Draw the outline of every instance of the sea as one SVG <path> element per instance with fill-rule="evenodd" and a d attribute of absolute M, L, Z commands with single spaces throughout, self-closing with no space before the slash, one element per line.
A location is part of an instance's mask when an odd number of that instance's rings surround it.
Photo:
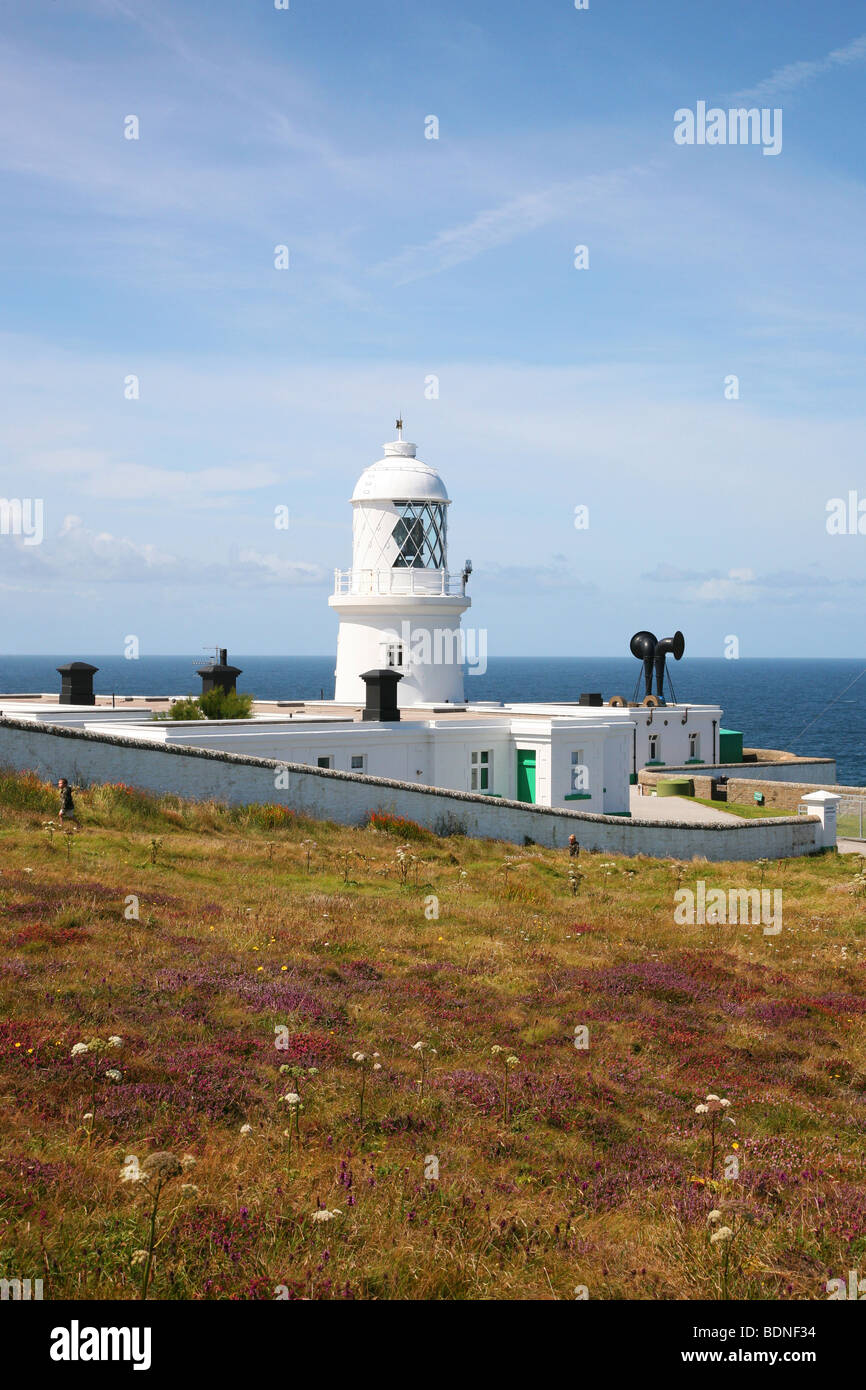
<path fill-rule="evenodd" d="M 839 783 L 866 786 L 866 660 L 832 659 L 686 658 L 680 663 L 668 662 L 674 692 L 679 702 L 718 703 L 723 709 L 723 727 L 743 732 L 745 746 L 787 749 L 798 754 L 835 757 Z M 585 692 L 633 699 L 643 665 L 633 658 L 490 658 L 483 673 L 470 672 L 464 683 L 468 700 L 501 700 L 509 702 L 572 701 Z M 71 659 L 87 660 L 100 668 L 95 680 L 96 692 L 121 695 L 184 695 L 201 691 L 195 668 L 203 663 L 202 656 L 143 656 L 135 660 L 76 652 L 51 656 L 0 656 L 0 694 L 59 691 L 60 680 L 55 667 Z M 229 659 L 243 670 L 237 688 L 264 699 L 301 699 L 332 698 L 334 686 L 334 656 L 244 656 L 232 651 Z"/>

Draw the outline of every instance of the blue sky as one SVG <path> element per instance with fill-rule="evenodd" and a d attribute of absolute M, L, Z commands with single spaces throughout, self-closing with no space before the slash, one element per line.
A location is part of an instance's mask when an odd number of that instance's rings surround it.
<path fill-rule="evenodd" d="M 827 501 L 866 488 L 863 459 L 866 253 L 863 148 L 866 11 L 852 3 L 775 0 L 720 5 L 557 0 L 401 3 L 235 0 L 18 0 L 0 4 L 0 161 L 2 168 L 0 371 L 0 498 L 44 498 L 44 542 L 0 534 L 1 649 L 8 652 L 117 653 L 134 633 L 143 653 L 196 652 L 214 640 L 239 653 L 328 653 L 337 631 L 326 602 L 334 567 L 351 562 L 350 489 L 402 415 L 422 457 L 440 469 L 451 492 L 451 568 L 473 558 L 471 622 L 487 629 L 489 655 L 625 655 L 631 631 L 684 629 L 690 653 L 718 657 L 733 633 L 743 656 L 864 654 L 864 535 L 828 535 Z M 776 158 L 753 146 L 676 146 L 673 113 L 698 103 L 781 108 L 784 146 Z M 274 246 L 289 246 L 290 269 L 274 269 Z M 275 506 L 291 509 L 289 531 L 274 529 Z M 574 269 L 575 245 L 589 246 L 589 269 Z M 575 506 L 589 506 L 589 529 L 574 528 Z M 124 380 L 139 377 L 140 400 L 124 399 Z M 124 119 L 138 116 L 140 139 L 124 139 Z M 439 118 L 439 139 L 424 139 L 427 116 Z M 728 376 L 739 378 L 739 400 L 724 398 Z M 424 398 L 428 376 L 439 377 L 439 399 Z"/>

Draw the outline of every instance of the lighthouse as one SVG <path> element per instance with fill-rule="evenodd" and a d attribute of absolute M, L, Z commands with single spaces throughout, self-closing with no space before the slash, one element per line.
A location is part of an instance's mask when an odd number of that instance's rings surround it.
<path fill-rule="evenodd" d="M 462 703 L 465 654 L 461 617 L 470 605 L 465 586 L 472 566 L 468 561 L 460 575 L 449 574 L 447 560 L 447 521 L 450 499 L 439 473 L 416 457 L 416 444 L 403 440 L 403 421 L 397 419 L 397 440 L 384 444 L 384 456 L 363 471 L 352 494 L 353 520 L 352 569 L 336 571 L 334 589 L 328 603 L 339 615 L 335 692 L 336 702 L 362 703 L 366 697 L 362 674 L 372 669 L 394 669 L 399 673 L 398 700 L 401 707 L 426 703 Z"/>

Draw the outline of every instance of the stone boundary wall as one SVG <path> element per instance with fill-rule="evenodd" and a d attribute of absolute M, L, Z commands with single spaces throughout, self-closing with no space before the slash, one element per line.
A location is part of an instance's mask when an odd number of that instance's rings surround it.
<path fill-rule="evenodd" d="M 558 810 L 455 791 L 242 755 L 158 744 L 72 728 L 0 718 L 0 763 L 19 771 L 31 770 L 49 781 L 65 775 L 75 785 L 120 781 L 156 793 L 235 804 L 278 803 L 308 817 L 350 825 L 361 825 L 375 809 L 410 818 L 429 829 L 522 844 L 527 837 L 538 844 L 565 848 L 570 834 L 576 834 L 583 849 L 611 854 L 730 861 L 788 857 L 814 853 L 825 848 L 821 821 L 818 817 L 768 818 L 708 824 L 633 821 L 621 817 Z M 276 773 L 285 770 L 288 787 L 275 790 Z"/>
<path fill-rule="evenodd" d="M 754 791 L 764 792 L 765 804 L 789 811 L 796 811 L 798 805 L 804 795 L 817 790 L 831 791 L 843 796 L 866 798 L 866 787 L 850 787 L 837 784 L 788 783 L 762 780 L 738 779 L 732 777 L 728 779 L 727 786 L 728 799 L 734 803 L 753 800 Z"/>

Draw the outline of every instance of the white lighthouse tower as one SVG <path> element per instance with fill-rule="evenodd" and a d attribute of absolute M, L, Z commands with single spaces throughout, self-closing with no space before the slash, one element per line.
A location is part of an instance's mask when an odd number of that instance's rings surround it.
<path fill-rule="evenodd" d="M 364 703 L 366 689 L 361 674 L 371 669 L 394 668 L 403 675 L 397 689 L 400 707 L 421 703 L 462 703 L 465 653 L 460 618 L 471 602 L 464 592 L 471 567 L 468 562 L 460 576 L 447 573 L 447 514 L 451 502 L 439 473 L 416 457 L 416 445 L 402 439 L 402 420 L 397 421 L 398 440 L 384 445 L 384 457 L 363 471 L 353 492 L 353 554 L 351 570 L 337 570 L 330 605 L 339 615 L 335 695 L 337 702 Z"/>

